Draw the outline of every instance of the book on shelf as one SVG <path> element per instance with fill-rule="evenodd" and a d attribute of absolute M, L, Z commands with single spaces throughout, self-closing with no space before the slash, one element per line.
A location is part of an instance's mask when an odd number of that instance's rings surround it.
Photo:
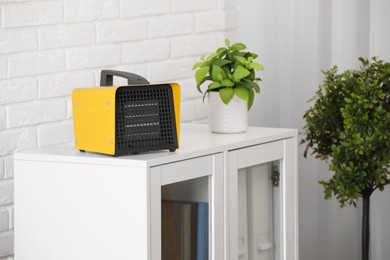
<path fill-rule="evenodd" d="M 208 260 L 208 203 L 188 202 L 183 202 L 164 200 L 162 202 L 162 260 Z"/>
<path fill-rule="evenodd" d="M 201 201 L 198 205 L 198 224 L 197 245 L 197 260 L 207 260 L 208 258 L 208 203 L 202 202 Z"/>
<path fill-rule="evenodd" d="M 161 221 L 162 227 L 162 260 L 182 260 L 182 255 L 180 239 L 177 228 L 175 216 L 175 212 L 174 207 L 172 203 L 168 201 L 162 201 L 161 209 L 162 211 L 162 223 Z"/>
<path fill-rule="evenodd" d="M 191 205 L 191 260 L 197 260 L 197 243 L 198 225 L 198 203 L 194 202 L 192 202 Z"/>

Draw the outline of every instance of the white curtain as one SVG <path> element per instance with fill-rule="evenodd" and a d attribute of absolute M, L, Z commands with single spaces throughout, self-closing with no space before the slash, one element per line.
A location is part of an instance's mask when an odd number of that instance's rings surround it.
<path fill-rule="evenodd" d="M 390 0 L 240 0 L 240 25 L 239 30 L 227 34 L 234 41 L 243 41 L 254 51 L 260 54 L 259 62 L 265 65 L 261 95 L 257 97 L 249 118 L 253 125 L 295 128 L 302 129 L 304 123 L 302 116 L 309 105 L 305 101 L 313 96 L 322 79 L 321 69 L 327 69 L 336 64 L 341 70 L 359 67 L 358 56 L 368 57 L 377 56 L 390 62 Z M 361 218 L 361 207 L 341 209 L 336 201 L 324 201 L 322 187 L 318 185 L 318 180 L 327 179 L 331 176 L 326 164 L 312 159 L 302 159 L 303 146 L 299 148 L 299 174 L 300 260 L 360 260 Z M 371 213 L 371 259 L 380 260 L 390 260 L 390 220 L 390 186 L 383 192 L 377 192 L 373 194 Z"/>

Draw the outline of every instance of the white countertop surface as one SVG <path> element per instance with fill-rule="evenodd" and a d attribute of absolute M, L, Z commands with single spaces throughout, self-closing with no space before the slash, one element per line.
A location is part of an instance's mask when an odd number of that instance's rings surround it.
<path fill-rule="evenodd" d="M 149 167 L 200 156 L 217 153 L 269 142 L 292 137 L 299 133 L 296 129 L 249 127 L 247 132 L 239 134 L 216 134 L 210 132 L 207 125 L 199 124 L 181 124 L 181 134 L 180 147 L 174 153 L 167 150 L 142 153 L 135 155 L 130 155 L 117 157 L 89 152 L 81 152 L 76 149 L 72 143 L 46 147 L 33 150 L 15 153 L 14 158 L 16 160 L 78 163 L 89 164 L 97 164 L 138 167 Z"/>

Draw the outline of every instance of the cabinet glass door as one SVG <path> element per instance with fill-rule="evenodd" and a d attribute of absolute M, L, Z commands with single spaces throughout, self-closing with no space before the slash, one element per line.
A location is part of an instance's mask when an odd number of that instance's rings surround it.
<path fill-rule="evenodd" d="M 161 260 L 209 260 L 209 176 L 198 178 L 162 186 L 161 189 L 161 236 Z"/>
<path fill-rule="evenodd" d="M 150 174 L 150 229 L 151 233 L 150 248 L 150 260 L 224 260 L 224 207 L 223 154 L 213 154 L 163 165 L 152 168 Z"/>
<path fill-rule="evenodd" d="M 237 196 L 238 206 L 238 260 L 269 260 L 280 259 L 280 237 L 278 233 L 279 228 L 277 219 L 279 215 L 279 199 L 278 174 L 278 170 L 279 166 L 278 162 L 272 162 L 239 169 L 238 172 L 238 192 Z"/>
<path fill-rule="evenodd" d="M 240 149 L 229 152 L 228 163 L 229 168 L 226 174 L 225 189 L 229 191 L 227 197 L 226 217 L 227 245 L 226 250 L 227 260 L 298 260 L 297 213 L 297 201 L 295 159 L 295 139 L 289 139 L 276 141 Z"/>

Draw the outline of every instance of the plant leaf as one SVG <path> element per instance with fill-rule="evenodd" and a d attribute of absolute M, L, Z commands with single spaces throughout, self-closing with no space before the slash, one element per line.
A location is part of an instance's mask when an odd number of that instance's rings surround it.
<path fill-rule="evenodd" d="M 250 71 L 246 69 L 240 65 L 241 66 L 238 66 L 235 70 L 233 74 L 234 80 L 238 82 L 239 81 L 244 78 L 250 74 Z"/>
<path fill-rule="evenodd" d="M 234 82 L 229 79 L 224 79 L 222 82 L 222 86 L 229 87 L 233 87 L 234 86 Z"/>
<path fill-rule="evenodd" d="M 241 43 L 237 43 L 233 44 L 230 48 L 231 50 L 236 51 L 243 50 L 247 48 L 245 44 Z"/>
<path fill-rule="evenodd" d="M 249 97 L 248 90 L 244 87 L 238 87 L 234 88 L 234 94 L 238 96 L 240 98 L 246 101 L 248 101 Z"/>
<path fill-rule="evenodd" d="M 214 65 L 221 67 L 222 67 L 233 62 L 233 61 L 230 60 L 217 58 L 214 63 Z"/>
<path fill-rule="evenodd" d="M 208 87 L 209 90 L 211 90 L 219 88 L 222 86 L 221 83 L 217 82 L 212 82 Z"/>
<path fill-rule="evenodd" d="M 248 85 L 255 90 L 256 93 L 260 93 L 260 89 L 259 85 L 255 82 L 251 80 L 247 79 L 244 79 L 245 85 Z"/>
<path fill-rule="evenodd" d="M 216 53 L 212 53 L 214 54 L 209 55 L 206 60 L 207 61 L 208 61 L 218 56 L 220 54 Z"/>
<path fill-rule="evenodd" d="M 254 59 L 255 59 L 259 56 L 257 54 L 253 53 L 249 53 L 249 56 L 253 58 Z"/>
<path fill-rule="evenodd" d="M 245 57 L 237 56 L 236 55 L 235 59 L 243 64 L 246 64 L 247 62 L 246 58 Z"/>
<path fill-rule="evenodd" d="M 254 89 L 256 93 L 260 93 L 260 89 L 259 85 L 255 82 L 253 82 L 253 89 Z"/>
<path fill-rule="evenodd" d="M 226 47 L 220 47 L 222 48 L 218 48 L 216 52 L 219 56 L 225 54 L 226 53 L 228 49 L 224 48 Z"/>
<path fill-rule="evenodd" d="M 229 102 L 232 98 L 234 94 L 234 92 L 232 88 L 222 88 L 219 90 L 219 94 L 221 98 L 224 103 L 224 104 L 228 104 Z"/>
<path fill-rule="evenodd" d="M 199 67 L 204 63 L 200 61 L 198 62 L 196 62 L 193 67 L 192 70 L 193 70 Z"/>
<path fill-rule="evenodd" d="M 232 52 L 232 56 L 235 57 L 240 56 L 241 57 L 245 57 L 245 54 L 247 53 L 237 51 L 233 51 L 235 52 Z"/>
<path fill-rule="evenodd" d="M 264 69 L 263 65 L 260 64 L 256 62 L 253 62 L 248 65 L 248 69 L 264 70 Z"/>
<path fill-rule="evenodd" d="M 198 84 L 197 83 L 197 88 L 200 93 L 202 93 L 200 86 L 206 81 L 208 80 L 212 80 L 211 77 L 212 76 L 208 76 L 204 77 L 202 81 Z"/>
<path fill-rule="evenodd" d="M 254 99 L 254 92 L 252 88 L 251 91 L 250 89 L 248 93 L 249 95 L 247 106 L 247 108 L 249 111 L 251 107 L 252 107 Z"/>
<path fill-rule="evenodd" d="M 204 94 L 203 97 L 202 101 L 204 102 L 205 98 L 207 94 L 208 93 L 212 90 L 208 89 L 207 89 Z"/>
<path fill-rule="evenodd" d="M 228 79 L 233 80 L 233 75 L 231 73 L 229 66 L 225 66 L 224 68 L 223 66 L 223 69 L 226 74 Z"/>
<path fill-rule="evenodd" d="M 216 82 L 221 82 L 225 77 L 226 79 L 226 74 L 222 68 L 218 66 L 214 65 L 212 68 L 212 80 Z"/>
<path fill-rule="evenodd" d="M 197 89 L 201 94 L 202 92 L 201 87 L 200 89 L 201 84 L 197 84 Z"/>
<path fill-rule="evenodd" d="M 208 66 L 204 67 L 203 67 L 198 70 L 195 75 L 196 81 L 198 85 L 201 84 L 202 81 L 209 71 L 210 67 Z"/>
<path fill-rule="evenodd" d="M 217 58 L 215 57 L 211 58 L 213 59 L 208 60 L 203 64 L 210 67 L 213 65 Z"/>
<path fill-rule="evenodd" d="M 225 43 L 229 48 L 230 44 L 230 40 L 226 38 L 225 41 Z"/>

